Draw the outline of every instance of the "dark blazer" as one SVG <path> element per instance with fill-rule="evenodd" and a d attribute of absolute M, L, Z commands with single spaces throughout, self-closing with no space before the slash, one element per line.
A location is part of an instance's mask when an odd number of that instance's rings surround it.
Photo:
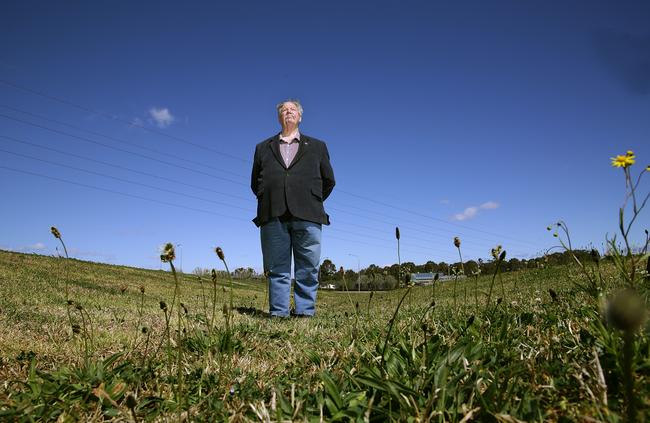
<path fill-rule="evenodd" d="M 251 180 L 251 189 L 258 199 L 257 216 L 253 221 L 258 227 L 263 225 L 273 218 L 284 215 L 288 211 L 293 217 L 317 223 L 329 224 L 329 216 L 324 212 L 323 202 L 331 193 L 335 184 L 334 176 L 327 147 L 324 142 L 300 133 L 299 147 L 295 157 L 290 165 L 286 167 L 279 148 L 279 134 L 256 145 Z"/>

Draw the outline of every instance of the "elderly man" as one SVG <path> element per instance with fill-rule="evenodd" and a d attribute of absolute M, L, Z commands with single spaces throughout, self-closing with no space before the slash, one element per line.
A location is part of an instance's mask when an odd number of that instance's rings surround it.
<path fill-rule="evenodd" d="M 270 316 L 287 317 L 291 314 L 289 309 L 291 285 L 291 257 L 293 253 L 295 283 L 294 290 L 295 316 L 310 317 L 314 315 L 318 282 L 318 271 L 321 249 L 321 234 L 322 224 L 329 225 L 329 217 L 324 210 L 323 203 L 332 192 L 335 182 L 328 151 L 324 142 L 300 133 L 298 127 L 303 115 L 303 108 L 297 100 L 288 100 L 277 105 L 278 120 L 282 128 L 280 133 L 256 145 L 251 180 L 251 189 L 258 199 L 257 216 L 253 221 L 260 229 L 264 268 L 269 280 Z"/>

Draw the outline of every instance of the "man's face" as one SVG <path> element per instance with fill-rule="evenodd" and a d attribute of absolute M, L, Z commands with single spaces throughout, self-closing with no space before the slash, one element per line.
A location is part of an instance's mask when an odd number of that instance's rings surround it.
<path fill-rule="evenodd" d="M 295 125 L 297 126 L 301 119 L 301 116 L 296 105 L 290 102 L 285 102 L 280 109 L 279 114 L 279 120 L 282 126 L 288 126 Z"/>

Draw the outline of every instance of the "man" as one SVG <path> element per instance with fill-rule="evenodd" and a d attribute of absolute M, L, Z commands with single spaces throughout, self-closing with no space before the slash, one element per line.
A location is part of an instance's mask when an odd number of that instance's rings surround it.
<path fill-rule="evenodd" d="M 324 210 L 323 203 L 332 192 L 335 182 L 326 143 L 300 133 L 298 127 L 303 115 L 303 108 L 297 100 L 288 100 L 277 105 L 278 120 L 282 128 L 280 133 L 256 145 L 250 186 L 258 201 L 257 216 L 253 221 L 260 228 L 264 268 L 269 280 L 269 311 L 271 316 L 288 317 L 291 285 L 291 257 L 293 253 L 295 282 L 294 291 L 295 312 L 296 316 L 309 317 L 314 315 L 318 282 L 318 271 L 321 249 L 320 245 L 322 224 L 329 225 L 329 217 Z"/>

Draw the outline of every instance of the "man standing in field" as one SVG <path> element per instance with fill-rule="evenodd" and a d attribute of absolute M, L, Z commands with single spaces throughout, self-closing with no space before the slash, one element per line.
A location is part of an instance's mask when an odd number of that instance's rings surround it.
<path fill-rule="evenodd" d="M 294 291 L 295 312 L 297 316 L 310 317 L 314 315 L 318 283 L 318 268 L 320 259 L 322 224 L 329 225 L 329 217 L 324 210 L 323 203 L 332 192 L 335 182 L 328 151 L 324 142 L 300 133 L 298 127 L 303 114 L 303 109 L 298 100 L 288 100 L 277 105 L 278 118 L 282 129 L 280 133 L 256 145 L 251 178 L 251 189 L 258 199 L 257 216 L 253 221 L 260 228 L 264 270 L 268 276 L 270 316 L 289 317 L 289 309 L 291 285 L 291 258 L 293 254 L 295 282 Z"/>

